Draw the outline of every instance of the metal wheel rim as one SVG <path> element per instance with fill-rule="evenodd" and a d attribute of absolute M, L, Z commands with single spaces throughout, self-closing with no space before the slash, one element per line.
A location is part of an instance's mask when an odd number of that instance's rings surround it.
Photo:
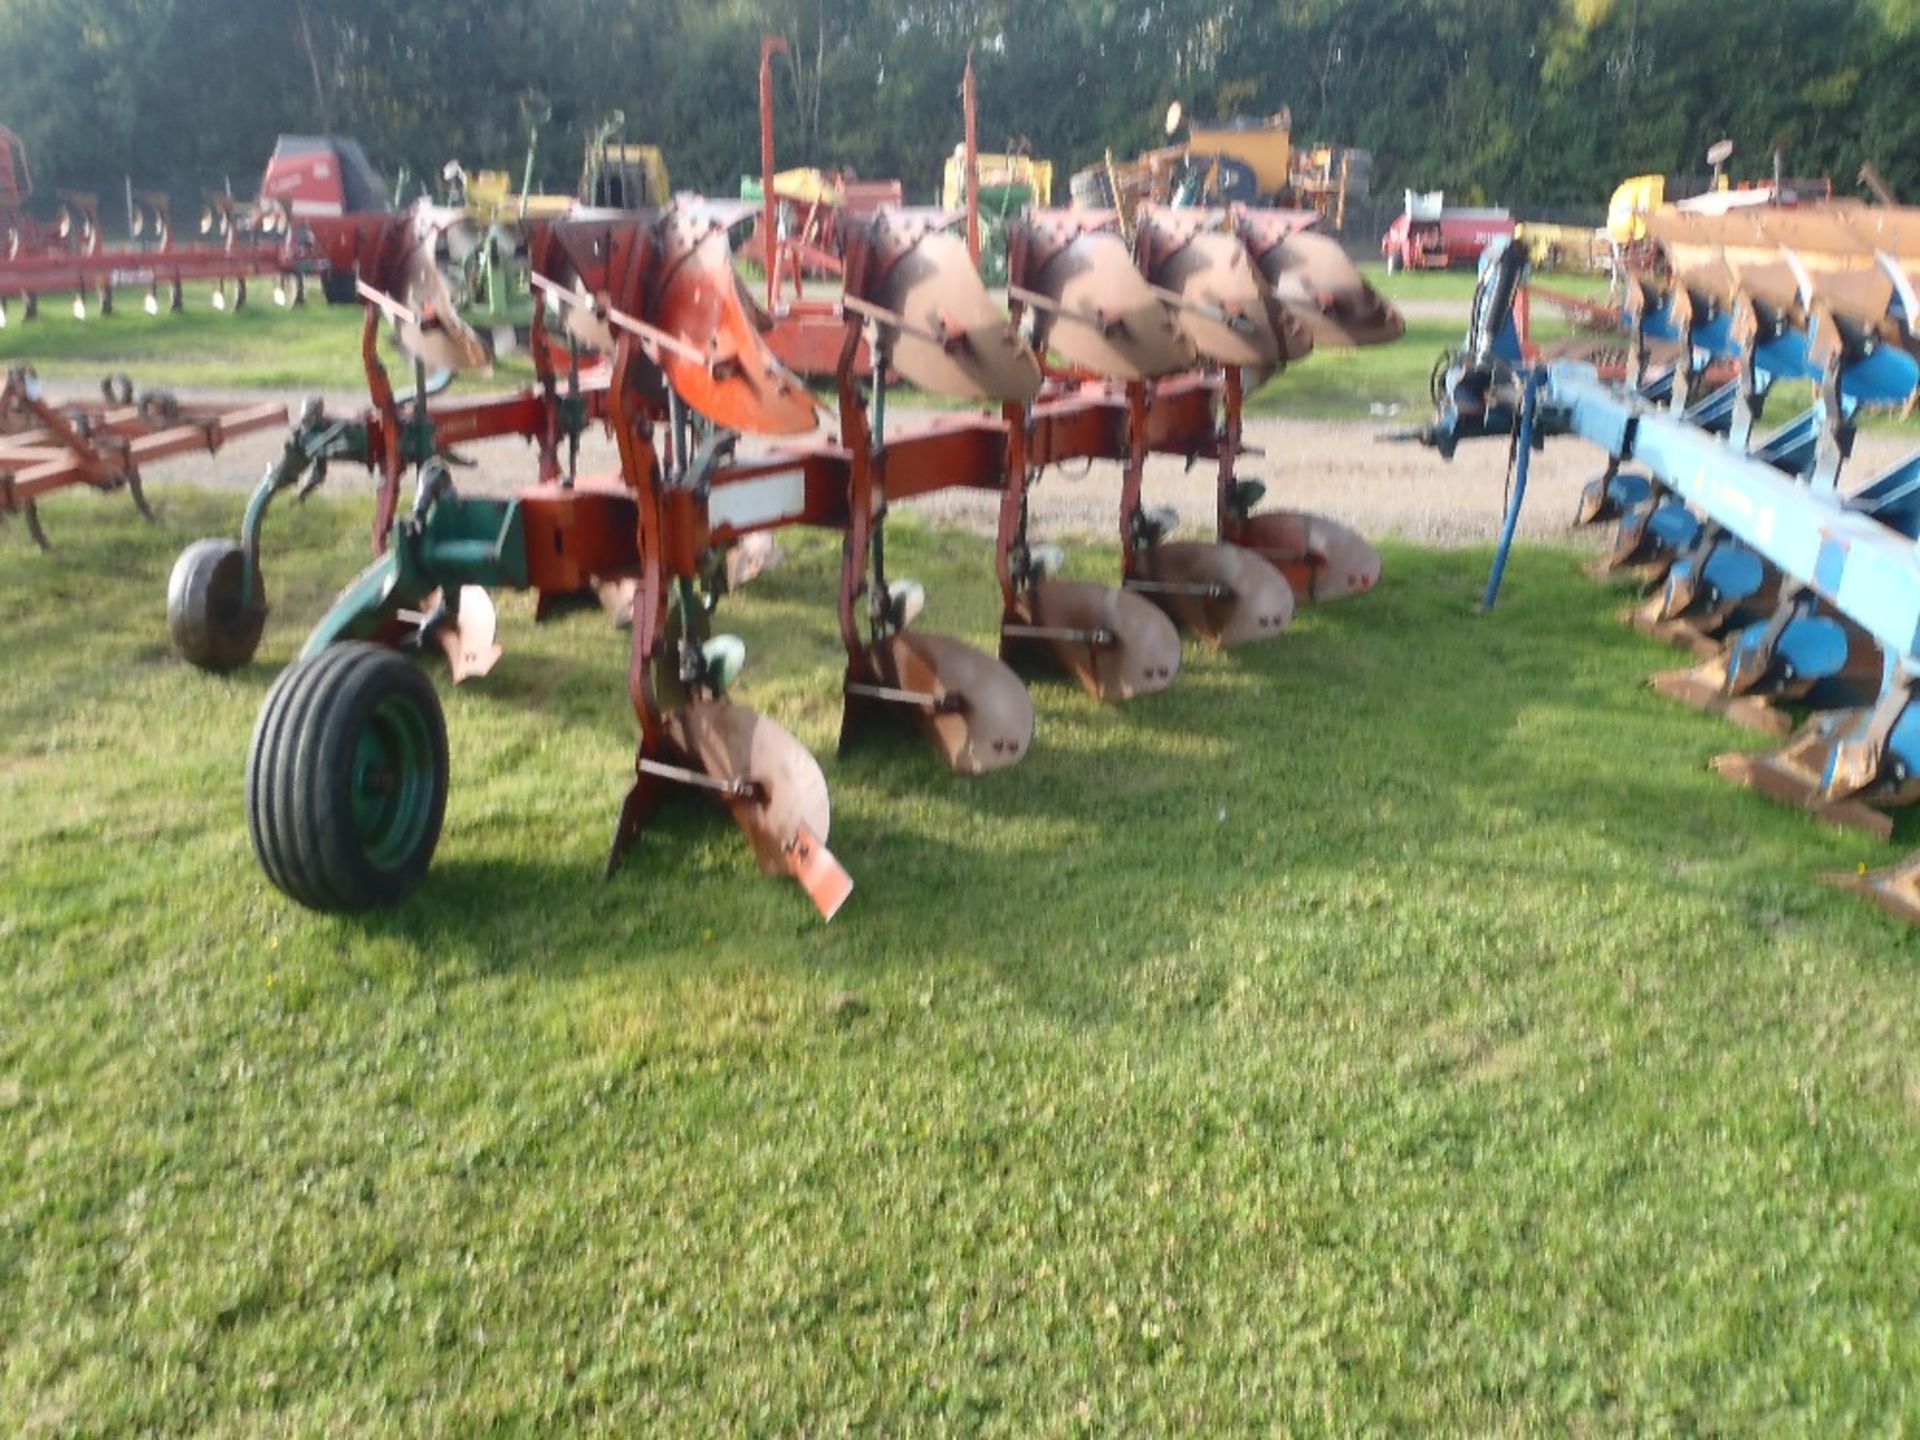
<path fill-rule="evenodd" d="M 436 786 L 432 737 L 425 715 L 410 698 L 394 695 L 378 704 L 355 742 L 350 781 L 351 806 L 357 838 L 369 862 L 385 871 L 397 868 L 419 847 L 428 831 Z"/>

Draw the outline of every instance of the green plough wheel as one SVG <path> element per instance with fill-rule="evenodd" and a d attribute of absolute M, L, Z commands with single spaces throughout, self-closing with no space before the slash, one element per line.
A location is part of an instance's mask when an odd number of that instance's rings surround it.
<path fill-rule="evenodd" d="M 434 689 L 421 670 L 390 648 L 347 641 L 287 668 L 269 693 L 254 731 L 248 758 L 247 793 L 249 827 L 256 854 L 271 882 L 297 902 L 320 911 L 361 911 L 395 903 L 415 889 L 426 873 L 442 827 L 448 788 L 448 752 L 443 714 Z"/>
<path fill-rule="evenodd" d="M 198 669 L 224 674 L 245 665 L 254 657 L 262 635 L 268 610 L 263 582 L 256 573 L 250 598 L 241 602 L 245 557 L 239 546 L 225 539 L 202 539 L 184 549 L 173 568 L 168 585 L 167 610 L 169 630 L 178 652 Z"/>

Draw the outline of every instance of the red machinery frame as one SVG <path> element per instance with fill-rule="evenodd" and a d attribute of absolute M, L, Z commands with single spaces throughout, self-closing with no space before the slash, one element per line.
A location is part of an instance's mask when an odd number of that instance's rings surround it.
<path fill-rule="evenodd" d="M 215 452 L 229 439 L 287 421 L 285 405 L 270 403 L 233 407 L 183 405 L 161 392 L 137 396 L 124 376 L 105 382 L 103 399 L 80 404 L 52 402 L 45 397 L 35 374 L 26 368 L 14 368 L 0 387 L 0 515 L 20 513 L 37 545 L 50 547 L 38 514 L 37 501 L 56 490 L 81 484 L 104 491 L 126 487 L 143 516 L 155 518 L 142 489 L 142 465 L 195 451 Z"/>

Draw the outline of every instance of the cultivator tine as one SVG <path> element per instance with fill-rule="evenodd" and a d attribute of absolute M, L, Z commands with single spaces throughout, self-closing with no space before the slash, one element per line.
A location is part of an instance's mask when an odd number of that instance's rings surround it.
<path fill-rule="evenodd" d="M 667 738 L 684 767 L 642 757 L 639 763 L 642 774 L 703 789 L 724 806 L 749 840 L 761 871 L 770 876 L 790 876 L 800 883 L 825 919 L 831 919 L 851 892 L 853 882 L 826 845 L 831 816 L 826 780 L 811 752 L 784 728 L 746 707 L 721 699 L 695 699 L 664 717 Z"/>
<path fill-rule="evenodd" d="M 124 482 L 137 512 L 150 523 L 159 524 L 159 517 L 146 496 L 139 468 L 136 466 L 128 468 L 124 475 Z"/>
<path fill-rule="evenodd" d="M 42 524 L 36 502 L 29 500 L 21 504 L 19 508 L 30 537 L 39 549 L 49 553 L 53 548 Z"/>
<path fill-rule="evenodd" d="M 1088 693 L 1107 703 L 1118 703 L 1167 689 L 1179 671 L 1181 651 L 1179 632 L 1167 614 L 1143 597 L 1121 589 L 1086 581 L 1043 579 L 1033 583 L 1017 597 L 1013 616 L 1002 625 L 1002 655 L 1016 655 L 1042 646 L 1056 664 L 1074 677 Z"/>
<path fill-rule="evenodd" d="M 1016 764 L 1030 747 L 1036 730 L 1032 699 L 1017 675 L 1001 661 L 953 637 L 900 629 L 865 647 L 863 673 L 847 680 L 843 747 L 878 706 L 904 710 L 926 732 L 947 766 L 958 774 L 979 775 Z"/>
<path fill-rule="evenodd" d="M 1162 541 L 1140 549 L 1127 587 L 1154 602 L 1181 626 L 1217 648 L 1227 648 L 1256 640 L 1275 638 L 1285 629 L 1294 614 L 1294 593 L 1285 576 L 1253 551 L 1234 544 Z"/>
<path fill-rule="evenodd" d="M 1104 212 L 1031 211 L 1018 244 L 1025 244 L 1033 255 L 1032 288 L 1009 286 L 1009 293 L 1035 310 L 1035 346 L 1055 351 L 1072 366 L 1105 378 L 1134 381 L 1170 375 L 1192 368 L 1198 357 L 1189 339 L 1178 329 L 1167 306 L 1142 277 L 1124 242 Z"/>
<path fill-rule="evenodd" d="M 879 323 L 894 370 L 930 394 L 1018 403 L 1032 399 L 1042 383 L 1038 361 L 985 288 L 962 240 L 944 227 L 954 218 L 941 212 L 882 209 L 865 225 L 860 249 L 846 275 L 848 307 Z"/>

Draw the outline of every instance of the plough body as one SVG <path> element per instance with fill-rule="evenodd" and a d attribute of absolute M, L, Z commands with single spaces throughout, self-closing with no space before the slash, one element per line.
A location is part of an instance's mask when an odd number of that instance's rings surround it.
<path fill-rule="evenodd" d="M 1519 433 L 1512 503 L 1484 603 L 1493 604 L 1525 488 L 1530 452 L 1547 436 L 1573 433 L 1602 447 L 1610 463 L 1581 499 L 1580 520 L 1618 522 L 1604 570 L 1638 569 L 1655 587 L 1633 622 L 1696 653 L 1698 665 L 1654 679 L 1661 692 L 1787 740 L 1775 753 L 1727 755 L 1715 763 L 1721 774 L 1834 821 L 1889 836 L 1892 809 L 1920 797 L 1920 708 L 1913 703 L 1920 652 L 1920 453 L 1850 491 L 1843 484 L 1860 407 L 1904 404 L 1920 385 L 1913 279 L 1920 270 L 1920 232 L 1914 211 L 1831 210 L 1650 218 L 1666 270 L 1636 274 L 1630 295 L 1637 359 L 1633 383 L 1602 381 L 1591 367 L 1563 362 L 1523 371 L 1501 356 L 1511 342 L 1511 297 L 1525 277 L 1525 248 L 1514 246 L 1486 262 L 1466 353 L 1445 379 L 1445 405 L 1423 436 L 1447 454 L 1462 437 Z M 1920 861 L 1843 880 L 1910 919 L 1920 921 Z M 1768 435 L 1759 428 L 1770 391 L 1790 378 L 1813 383 L 1815 404 Z M 1738 378 L 1716 387 L 1701 383 L 1708 366 L 1732 361 Z"/>

